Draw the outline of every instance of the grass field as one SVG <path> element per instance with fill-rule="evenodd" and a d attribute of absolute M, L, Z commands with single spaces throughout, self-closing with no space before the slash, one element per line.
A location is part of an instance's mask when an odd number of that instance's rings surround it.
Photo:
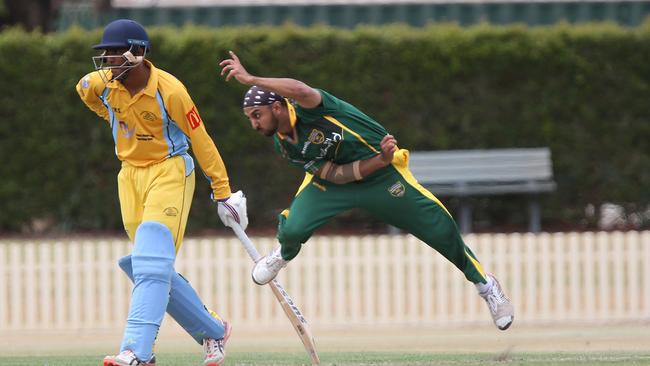
<path fill-rule="evenodd" d="M 550 326 L 519 326 L 502 333 L 490 326 L 437 328 L 420 326 L 397 328 L 344 328 L 314 329 L 318 349 L 322 366 L 409 365 L 419 366 L 460 365 L 536 366 L 557 365 L 650 365 L 650 323 L 642 324 Z M 120 341 L 120 331 L 105 330 L 91 333 L 82 331 L 65 333 L 53 331 L 44 331 L 16 334 L 0 334 L 0 366 L 98 366 L 105 354 L 114 352 Z M 235 328 L 227 347 L 228 355 L 226 366 L 290 365 L 309 365 L 309 359 L 292 329 L 287 325 L 286 329 L 277 329 L 271 332 Z M 162 330 L 157 345 L 157 366 L 200 366 L 202 362 L 202 350 L 175 325 Z"/>
<path fill-rule="evenodd" d="M 346 352 L 342 353 L 321 353 L 321 366 L 351 366 L 374 365 L 415 366 L 434 365 L 496 365 L 500 366 L 509 365 L 535 366 L 548 365 L 650 365 L 650 354 L 612 353 L 595 353 L 591 354 L 577 353 L 528 353 L 496 354 L 475 353 L 471 354 L 461 353 L 448 353 L 442 354 L 432 353 L 362 352 Z M 226 365 L 235 366 L 280 365 L 308 365 L 306 357 L 303 353 L 247 353 L 235 352 L 228 355 Z M 0 366 L 76 366 L 99 365 L 100 355 L 95 356 L 79 356 L 65 357 L 61 356 L 47 357 L 0 357 Z M 196 353 L 190 354 L 169 354 L 161 353 L 157 365 L 162 366 L 196 366 L 201 365 L 201 355 Z"/>

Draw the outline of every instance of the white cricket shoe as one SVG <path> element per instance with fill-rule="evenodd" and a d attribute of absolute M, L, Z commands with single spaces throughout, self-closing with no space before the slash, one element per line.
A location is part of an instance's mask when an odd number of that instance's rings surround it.
<path fill-rule="evenodd" d="M 279 246 L 273 250 L 266 256 L 257 261 L 252 270 L 252 278 L 255 283 L 259 285 L 265 285 L 275 278 L 281 269 L 287 265 L 288 261 L 284 260 L 281 255 L 281 247 Z"/>
<path fill-rule="evenodd" d="M 502 288 L 497 279 L 492 275 L 488 273 L 488 277 L 492 280 L 492 284 L 491 288 L 484 292 L 479 293 L 481 297 L 485 300 L 488 306 L 495 325 L 501 330 L 507 330 L 514 320 L 514 308 L 508 297 L 504 293 Z"/>
<path fill-rule="evenodd" d="M 220 339 L 204 339 L 203 344 L 205 356 L 204 361 L 204 366 L 219 366 L 224 364 L 226 354 L 225 349 L 225 345 L 230 335 L 231 331 L 231 327 L 228 321 L 223 321 L 224 328 L 224 337 Z"/>
<path fill-rule="evenodd" d="M 151 359 L 146 362 L 139 360 L 131 350 L 126 350 L 115 356 L 106 356 L 103 361 L 103 366 L 155 366 L 155 356 L 152 355 Z"/>

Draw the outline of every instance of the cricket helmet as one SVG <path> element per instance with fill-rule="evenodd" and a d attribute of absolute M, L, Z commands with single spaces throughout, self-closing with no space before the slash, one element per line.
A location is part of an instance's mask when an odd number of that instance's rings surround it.
<path fill-rule="evenodd" d="M 96 70 L 100 71 L 101 78 L 107 83 L 113 80 L 124 80 L 128 77 L 129 71 L 143 62 L 146 54 L 150 47 L 150 43 L 148 35 L 143 26 L 133 20 L 127 19 L 119 19 L 110 23 L 106 26 L 100 43 L 91 47 L 95 49 L 104 50 L 103 54 L 93 57 L 93 61 Z M 110 50 L 126 50 L 121 55 L 111 54 Z"/>
<path fill-rule="evenodd" d="M 94 49 L 108 49 L 123 48 L 128 49 L 135 45 L 147 48 L 148 49 L 150 45 L 148 34 L 142 25 L 130 19 L 119 19 L 110 23 L 106 26 L 100 43 L 93 46 Z"/>

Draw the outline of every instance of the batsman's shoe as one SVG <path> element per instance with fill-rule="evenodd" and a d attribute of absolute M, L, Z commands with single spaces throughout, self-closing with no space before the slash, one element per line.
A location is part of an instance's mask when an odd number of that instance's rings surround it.
<path fill-rule="evenodd" d="M 224 364 L 226 354 L 225 349 L 225 345 L 230 335 L 231 331 L 231 327 L 228 321 L 224 321 L 224 337 L 220 339 L 204 339 L 203 344 L 205 355 L 204 366 L 219 366 Z"/>
<path fill-rule="evenodd" d="M 495 325 L 501 330 L 506 330 L 512 323 L 514 319 L 514 308 L 508 297 L 505 294 L 498 280 L 492 275 L 488 274 L 492 281 L 492 285 L 491 288 L 484 292 L 480 293 L 481 297 L 485 300 L 488 306 Z"/>
<path fill-rule="evenodd" d="M 145 362 L 138 359 L 133 352 L 129 350 L 126 350 L 115 356 L 106 356 L 103 361 L 103 366 L 155 366 L 155 356 L 152 355 L 151 359 L 149 361 Z"/>
<path fill-rule="evenodd" d="M 257 261 L 252 270 L 252 278 L 255 283 L 259 285 L 265 285 L 275 278 L 281 269 L 287 265 L 288 261 L 284 260 L 281 255 L 281 247 L 279 246 L 273 250 L 266 256 Z"/>

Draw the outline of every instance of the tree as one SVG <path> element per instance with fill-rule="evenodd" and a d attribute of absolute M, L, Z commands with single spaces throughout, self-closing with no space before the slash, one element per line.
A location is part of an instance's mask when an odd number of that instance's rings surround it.
<path fill-rule="evenodd" d="M 13 26 L 21 26 L 28 31 L 39 30 L 46 32 L 54 31 L 56 16 L 63 0 L 0 0 L 0 27 Z"/>

